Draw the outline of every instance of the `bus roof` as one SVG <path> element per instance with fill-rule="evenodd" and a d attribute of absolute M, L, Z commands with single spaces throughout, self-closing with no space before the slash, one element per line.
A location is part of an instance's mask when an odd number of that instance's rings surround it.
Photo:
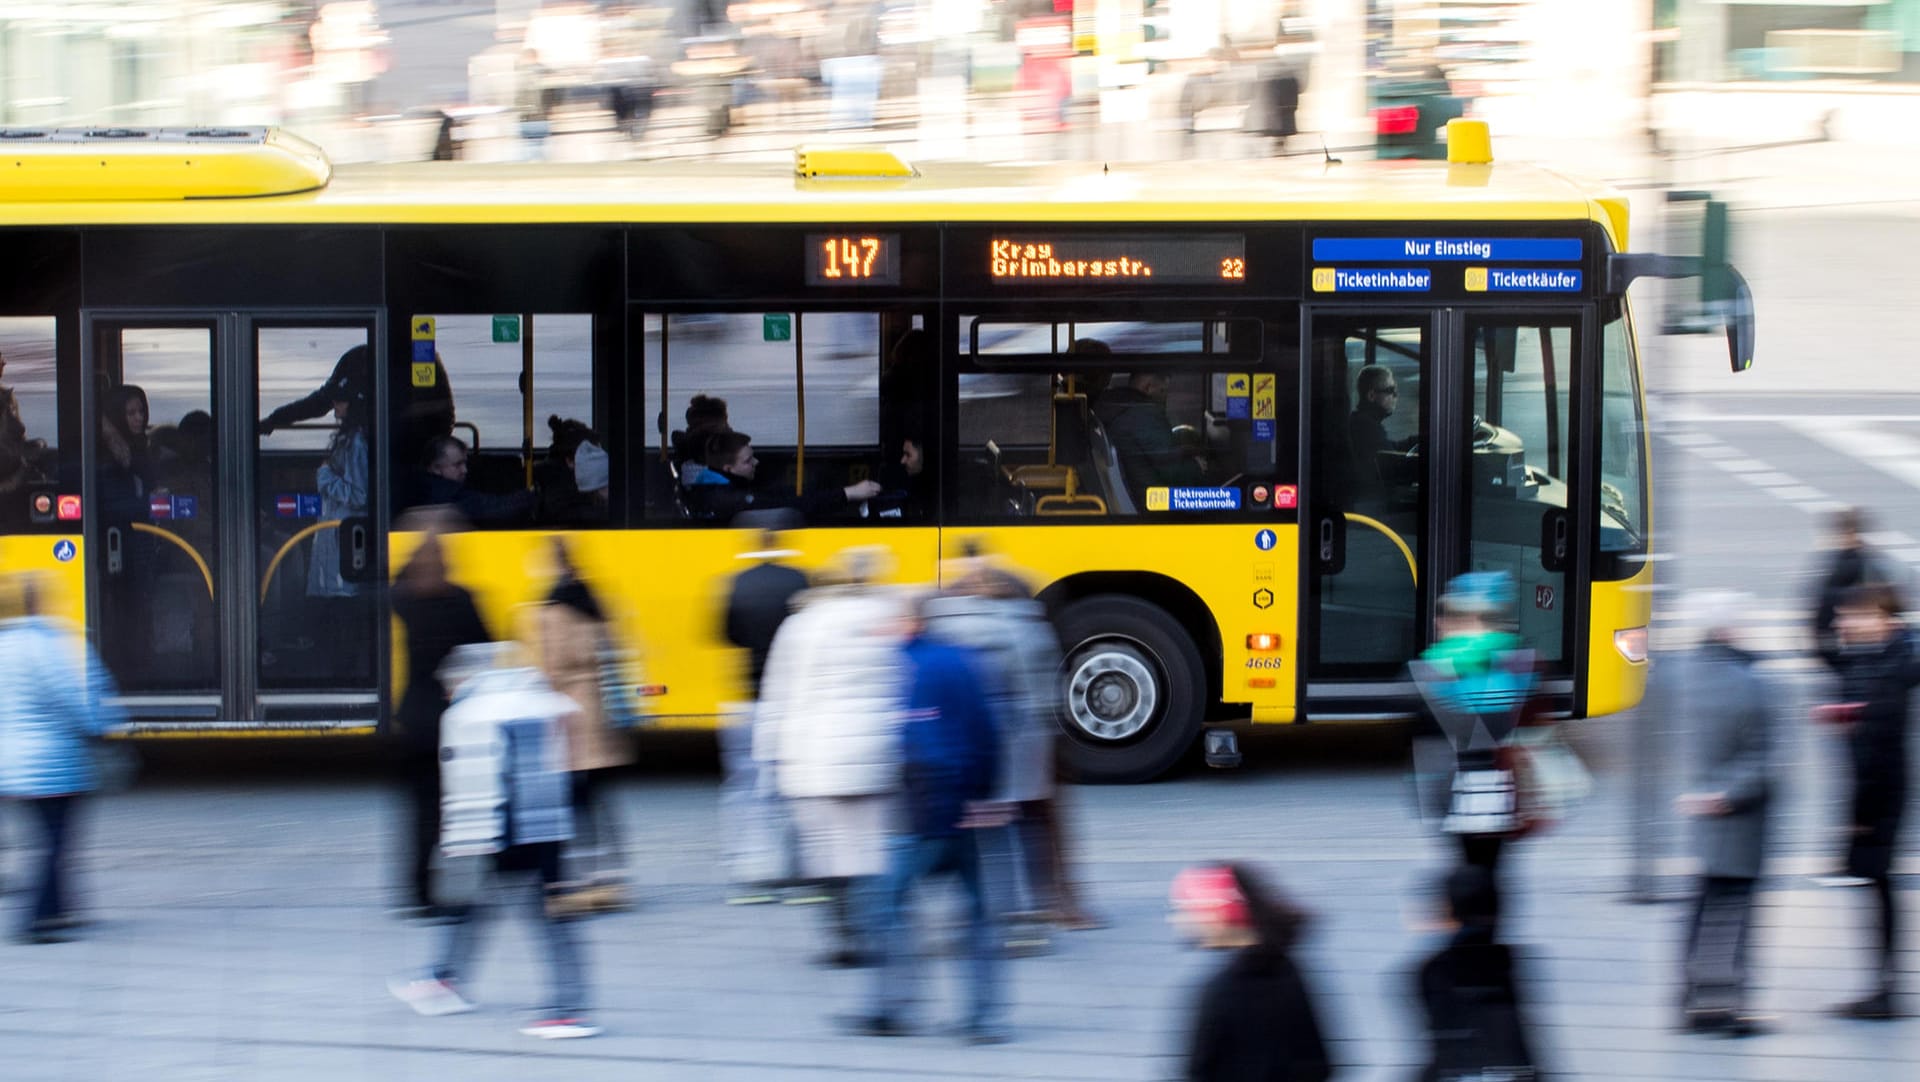
<path fill-rule="evenodd" d="M 198 199 L 187 189 L 169 197 L 142 180 L 133 161 L 124 164 L 128 196 L 118 198 L 112 185 L 95 185 L 84 198 L 59 198 L 46 190 L 10 192 L 0 172 L 0 199 L 12 224 L 367 224 L 624 222 L 639 223 L 979 222 L 1466 221 L 1599 221 L 1612 232 L 1616 248 L 1625 248 L 1626 201 L 1605 187 L 1518 162 L 1481 165 L 1410 161 L 1329 163 L 1319 157 L 1164 163 L 924 164 L 909 178 L 805 180 L 787 163 L 741 161 L 566 163 L 418 163 L 337 167 L 311 190 L 236 199 L 229 188 Z"/>

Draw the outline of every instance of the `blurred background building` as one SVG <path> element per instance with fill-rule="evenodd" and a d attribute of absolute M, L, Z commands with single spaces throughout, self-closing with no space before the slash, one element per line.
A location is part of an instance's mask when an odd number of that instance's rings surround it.
<path fill-rule="evenodd" d="M 536 130 L 554 156 L 621 157 L 755 150 L 754 132 L 782 138 L 807 130 L 876 131 L 917 141 L 921 152 L 967 156 L 1163 157 L 1175 137 L 1200 141 L 1203 154 L 1265 153 L 1271 148 L 1229 136 L 1272 134 L 1276 83 L 1291 78 L 1292 120 L 1308 149 L 1371 143 L 1375 108 L 1407 79 L 1443 74 L 1456 95 L 1508 136 L 1578 131 L 1590 138 L 1627 138 L 1663 123 L 1713 127 L 1713 109 L 1699 95 L 1889 95 L 1920 103 L 1920 0 L 1778 3 L 1749 0 L 960 0 L 214 0 L 0 3 L 0 122 L 36 126 L 280 123 L 307 132 L 344 159 L 427 157 L 444 112 L 461 157 L 518 157 L 523 137 Z M 1759 127 L 1795 114 L 1745 100 L 1742 122 Z M 1664 91 L 1679 110 L 1650 107 Z"/>

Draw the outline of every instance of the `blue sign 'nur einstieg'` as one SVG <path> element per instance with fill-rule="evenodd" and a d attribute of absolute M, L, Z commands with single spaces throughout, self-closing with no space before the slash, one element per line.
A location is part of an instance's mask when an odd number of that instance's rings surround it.
<path fill-rule="evenodd" d="M 1312 245 L 1312 258 L 1322 261 L 1496 261 L 1580 261 L 1583 256 L 1583 241 L 1577 238 L 1472 238 L 1412 237 L 1408 238 L 1315 238 Z"/>

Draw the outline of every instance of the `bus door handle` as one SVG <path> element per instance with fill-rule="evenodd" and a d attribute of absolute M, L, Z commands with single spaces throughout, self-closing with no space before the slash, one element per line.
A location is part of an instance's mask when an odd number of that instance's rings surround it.
<path fill-rule="evenodd" d="M 1565 508 L 1552 508 L 1543 515 L 1541 535 L 1541 566 L 1550 573 L 1563 573 L 1567 570 L 1570 560 L 1571 532 L 1570 516 Z"/>
<path fill-rule="evenodd" d="M 343 542 L 339 549 L 341 578 L 347 582 L 358 583 L 368 580 L 371 564 L 371 534 L 370 519 L 363 517 L 350 517 L 340 523 L 339 529 Z"/>
<path fill-rule="evenodd" d="M 1344 570 L 1346 522 L 1343 514 L 1330 514 L 1319 517 L 1315 532 L 1315 556 L 1318 573 L 1325 575 L 1337 575 Z"/>
<path fill-rule="evenodd" d="M 124 564 L 122 531 L 118 526 L 106 528 L 104 536 L 106 555 L 106 573 L 112 575 L 120 574 Z"/>

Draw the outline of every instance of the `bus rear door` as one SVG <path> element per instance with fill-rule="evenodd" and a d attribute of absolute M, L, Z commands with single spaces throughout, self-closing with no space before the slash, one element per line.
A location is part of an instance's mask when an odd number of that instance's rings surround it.
<path fill-rule="evenodd" d="M 377 724 L 385 640 L 377 517 L 381 503 L 377 314 L 369 312 L 299 313 L 94 311 L 85 315 L 88 539 L 90 620 L 134 722 L 144 730 L 299 728 L 354 731 Z"/>

